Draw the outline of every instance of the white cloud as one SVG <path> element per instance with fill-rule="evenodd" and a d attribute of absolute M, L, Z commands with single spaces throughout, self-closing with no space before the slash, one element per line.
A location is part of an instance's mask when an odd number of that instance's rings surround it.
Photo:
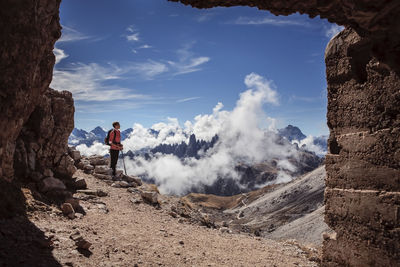
<path fill-rule="evenodd" d="M 134 25 L 129 25 L 125 30 L 131 34 L 125 35 L 126 40 L 132 42 L 138 42 L 140 40 L 139 36 L 139 32 Z"/>
<path fill-rule="evenodd" d="M 152 79 L 159 75 L 168 71 L 170 69 L 164 63 L 151 60 L 146 61 L 148 62 L 137 63 L 132 66 L 133 70 L 144 78 L 147 79 Z"/>
<path fill-rule="evenodd" d="M 243 25 L 263 25 L 284 26 L 309 26 L 309 24 L 305 22 L 302 21 L 290 20 L 286 18 L 281 18 L 262 17 L 258 18 L 246 17 L 239 17 L 239 18 L 235 20 L 232 24 Z"/>
<path fill-rule="evenodd" d="M 196 116 L 193 121 L 186 121 L 182 128 L 176 118 L 168 118 L 166 122 L 154 124 L 151 128 L 156 134 L 139 124 L 133 125 L 133 131 L 127 139 L 122 141 L 125 150 L 138 151 L 145 148 L 149 149 L 161 144 L 175 144 L 188 141 L 188 137 L 194 133 L 198 139 L 209 141 L 217 134 L 220 138 L 214 147 L 203 153 L 201 159 L 187 158 L 182 160 L 172 155 L 157 154 L 152 160 L 146 160 L 141 157 L 137 157 L 133 160 L 125 159 L 128 173 L 135 175 L 143 175 L 154 178 L 160 189 L 163 193 L 182 194 L 199 184 L 210 185 L 219 177 L 240 178 L 235 168 L 240 163 L 246 163 L 250 164 L 264 161 L 273 160 L 277 161 L 278 173 L 277 181 L 282 182 L 292 179 L 289 173 L 295 170 L 294 166 L 288 161 L 288 157 L 296 159 L 297 152 L 292 145 L 280 143 L 276 133 L 262 129 L 260 125 L 270 124 L 271 129 L 275 129 L 275 120 L 267 116 L 263 110 L 263 105 L 270 103 L 275 105 L 278 99 L 276 90 L 270 86 L 272 82 L 257 74 L 251 73 L 245 77 L 244 82 L 247 88 L 240 96 L 233 110 L 229 111 L 223 109 L 223 103 L 218 103 L 214 108 L 211 114 L 201 114 Z M 92 149 L 83 145 L 77 148 L 87 154 L 94 153 L 101 154 L 106 153 L 105 147 L 97 143 Z"/>
<path fill-rule="evenodd" d="M 62 25 L 62 33 L 61 37 L 57 42 L 61 43 L 62 42 L 70 42 L 82 40 L 89 39 L 92 37 L 87 35 L 86 35 L 70 27 L 68 27 L 64 25 Z"/>
<path fill-rule="evenodd" d="M 330 39 L 331 39 L 336 36 L 339 32 L 340 32 L 345 28 L 342 26 L 340 26 L 336 24 L 332 24 L 332 25 L 329 26 L 331 27 L 325 28 L 325 36 L 329 38 Z"/>
<path fill-rule="evenodd" d="M 180 103 L 186 102 L 199 99 L 202 97 L 191 97 L 187 98 L 179 99 L 175 102 Z"/>
<path fill-rule="evenodd" d="M 63 60 L 64 59 L 68 57 L 69 55 L 65 53 L 65 51 L 56 47 L 54 47 L 53 52 L 55 56 L 56 60 L 55 64 L 57 64 Z"/>
<path fill-rule="evenodd" d="M 314 144 L 314 139 L 316 138 L 310 135 L 305 138 L 299 141 L 300 140 L 292 140 L 293 145 L 294 144 L 296 144 L 300 147 L 306 146 L 305 147 L 305 149 L 309 151 L 314 152 L 316 155 L 323 156 L 327 153 L 326 148 L 322 148 L 321 146 Z"/>
<path fill-rule="evenodd" d="M 202 14 L 196 17 L 195 20 L 200 23 L 202 22 L 209 21 L 212 17 L 216 15 L 217 14 L 208 10 L 206 11 Z"/>
<path fill-rule="evenodd" d="M 133 33 L 135 34 L 127 35 L 126 38 L 128 41 L 134 41 L 136 42 L 139 41 L 139 33 Z"/>
<path fill-rule="evenodd" d="M 181 48 L 176 51 L 176 53 L 178 56 L 178 60 L 176 61 L 168 61 L 168 64 L 172 67 L 173 71 L 173 75 L 180 75 L 189 73 L 199 71 L 201 70 L 200 66 L 209 61 L 210 61 L 210 58 L 205 56 L 197 57 L 195 57 L 193 52 L 191 50 L 194 44 L 193 42 L 185 45 Z"/>
<path fill-rule="evenodd" d="M 135 28 L 135 26 L 133 25 L 129 25 L 126 30 L 127 31 L 132 33 L 136 31 Z"/>
<path fill-rule="evenodd" d="M 257 102 L 257 98 L 266 99 L 264 100 L 268 103 L 275 104 L 275 105 L 279 104 L 277 92 L 276 91 L 272 89 L 272 83 L 261 76 L 257 74 L 254 73 L 248 74 L 245 79 L 245 83 L 247 87 L 252 88 L 256 88 L 256 90 L 250 91 L 249 90 L 243 93 L 244 94 L 249 94 L 253 93 L 253 95 L 250 95 L 249 98 L 251 97 L 256 104 Z"/>
<path fill-rule="evenodd" d="M 153 47 L 147 44 L 146 44 L 144 45 L 143 45 L 137 48 L 140 49 L 148 49 Z"/>
<path fill-rule="evenodd" d="M 74 100 L 95 101 L 109 101 L 123 99 L 142 99 L 147 97 L 143 95 L 132 93 L 132 90 L 127 88 L 122 88 L 115 84 L 113 86 L 111 82 L 121 79 L 126 70 L 123 70 L 114 65 L 109 64 L 104 66 L 94 63 L 89 64 L 79 63 L 75 63 L 66 68 L 60 69 L 56 68 L 53 72 L 53 79 L 50 86 L 57 90 L 67 90 L 73 93 Z"/>
<path fill-rule="evenodd" d="M 85 156 L 95 155 L 99 155 L 103 156 L 107 154 L 109 150 L 109 146 L 106 145 L 101 143 L 95 142 L 92 146 L 88 147 L 86 146 L 88 145 L 83 144 L 76 146 L 76 149 L 79 150 L 82 155 Z"/>
<path fill-rule="evenodd" d="M 149 130 L 138 124 L 134 125 L 132 134 L 123 143 L 126 150 L 138 150 L 148 147 L 152 148 L 161 143 L 172 144 L 187 141 L 189 134 L 195 134 L 198 139 L 209 140 L 218 133 L 219 140 L 215 146 L 206 152 L 200 159 L 188 158 L 183 160 L 171 155 L 158 155 L 150 161 L 138 157 L 133 160 L 125 160 L 129 174 L 144 175 L 154 178 L 160 189 L 164 193 L 182 194 L 187 192 L 191 187 L 200 183 L 210 185 L 219 177 L 229 177 L 235 179 L 240 178 L 234 167 L 239 163 L 253 163 L 273 159 L 277 160 L 279 172 L 278 177 L 281 182 L 292 178 L 287 172 L 294 171 L 294 166 L 288 161 L 287 157 L 296 157 L 296 150 L 289 145 L 282 145 L 277 142 L 277 136 L 272 132 L 267 132 L 259 127 L 267 122 L 274 123 L 273 119 L 267 116 L 263 111 L 262 106 L 267 103 L 276 103 L 277 95 L 276 91 L 270 87 L 270 82 L 257 74 L 251 73 L 245 77 L 245 83 L 248 89 L 240 95 L 235 107 L 232 111 L 223 110 L 223 103 L 218 103 L 213 110 L 212 114 L 197 115 L 193 121 L 187 121 L 182 129 L 176 119 L 169 118 L 167 123 L 159 123 L 152 126 L 154 130 L 159 131 L 159 135 L 152 135 Z"/>

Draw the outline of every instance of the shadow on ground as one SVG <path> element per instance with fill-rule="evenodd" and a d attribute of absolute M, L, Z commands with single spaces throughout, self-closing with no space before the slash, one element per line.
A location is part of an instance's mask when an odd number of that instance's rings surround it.
<path fill-rule="evenodd" d="M 51 236 L 47 237 L 44 232 L 35 226 L 29 219 L 26 212 L 26 199 L 22 191 L 21 186 L 15 183 L 9 183 L 0 178 L 0 266 L 62 266 L 52 255 L 52 247 Z"/>

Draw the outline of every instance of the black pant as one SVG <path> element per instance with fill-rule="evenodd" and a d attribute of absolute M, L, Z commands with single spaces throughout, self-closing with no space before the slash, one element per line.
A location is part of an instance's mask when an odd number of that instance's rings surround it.
<path fill-rule="evenodd" d="M 116 150 L 110 149 L 110 154 L 111 160 L 110 167 L 111 167 L 113 171 L 113 175 L 117 174 L 116 173 L 116 167 L 118 159 L 119 154 L 119 150 Z"/>

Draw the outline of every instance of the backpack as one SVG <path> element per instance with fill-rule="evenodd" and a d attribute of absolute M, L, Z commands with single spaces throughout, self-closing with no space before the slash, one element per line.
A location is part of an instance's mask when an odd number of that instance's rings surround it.
<path fill-rule="evenodd" d="M 105 144 L 110 146 L 109 142 L 110 140 L 109 141 L 110 137 L 110 133 L 115 129 L 112 129 L 108 131 L 107 135 L 104 140 L 104 142 Z M 115 142 L 116 134 L 114 134 L 114 139 L 111 141 Z"/>

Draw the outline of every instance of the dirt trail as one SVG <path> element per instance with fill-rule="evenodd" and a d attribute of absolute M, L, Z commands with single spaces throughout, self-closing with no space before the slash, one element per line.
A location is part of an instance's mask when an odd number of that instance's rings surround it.
<path fill-rule="evenodd" d="M 78 171 L 78 176 L 85 178 L 89 189 L 101 189 L 108 192 L 108 196 L 99 198 L 90 201 L 80 201 L 86 212 L 84 217 L 71 220 L 66 217 L 43 211 L 35 211 L 30 218 L 32 222 L 48 236 L 54 235 L 52 256 L 63 266 L 210 266 L 317 266 L 316 262 L 308 260 L 305 252 L 296 245 L 290 242 L 280 242 L 242 234 L 231 234 L 182 221 L 169 215 L 168 203 L 173 198 L 161 196 L 161 209 L 144 203 L 135 204 L 131 202 L 133 194 L 124 189 L 111 187 L 104 182 L 82 172 Z M 76 250 L 75 243 L 69 238 L 77 229 L 87 241 L 92 243 L 89 253 L 80 252 Z"/>

